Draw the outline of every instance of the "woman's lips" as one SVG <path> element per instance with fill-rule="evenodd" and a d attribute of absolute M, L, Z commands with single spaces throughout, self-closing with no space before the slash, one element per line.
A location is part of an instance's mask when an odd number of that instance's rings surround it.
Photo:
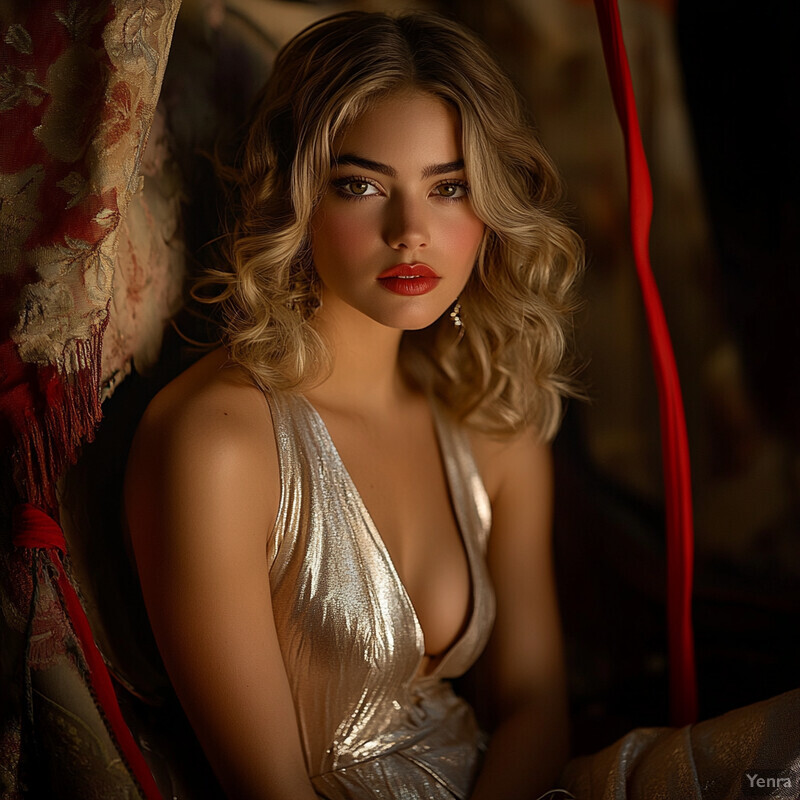
<path fill-rule="evenodd" d="M 396 294 L 409 296 L 425 294 L 433 290 L 441 279 L 429 266 L 419 263 L 414 264 L 398 264 L 382 272 L 377 279 L 385 289 Z"/>

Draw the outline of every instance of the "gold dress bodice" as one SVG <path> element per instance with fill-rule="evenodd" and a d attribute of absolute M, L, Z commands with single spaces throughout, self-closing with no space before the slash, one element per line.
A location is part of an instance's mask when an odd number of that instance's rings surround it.
<path fill-rule="evenodd" d="M 467 702 L 456 696 L 446 679 L 458 677 L 472 665 L 485 646 L 494 620 L 494 598 L 484 558 L 490 524 L 490 505 L 463 431 L 441 409 L 433 408 L 436 430 L 454 511 L 469 563 L 472 600 L 467 626 L 429 674 L 421 674 L 426 648 L 420 622 L 384 544 L 317 411 L 301 395 L 268 394 L 278 450 L 281 479 L 281 497 L 276 523 L 268 541 L 269 574 L 276 627 L 294 701 L 307 769 L 317 793 L 330 800 L 380 798 L 432 800 L 468 797 L 478 769 L 485 739 Z"/>

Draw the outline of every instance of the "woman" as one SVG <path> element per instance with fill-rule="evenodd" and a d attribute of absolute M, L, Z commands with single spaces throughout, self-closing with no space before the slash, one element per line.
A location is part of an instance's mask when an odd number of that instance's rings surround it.
<path fill-rule="evenodd" d="M 453 23 L 431 15 L 388 16 L 353 12 L 326 18 L 286 45 L 256 107 L 237 172 L 238 197 L 227 265 L 209 276 L 224 311 L 224 348 L 206 356 L 157 395 L 141 423 L 129 461 L 125 508 L 152 627 L 177 694 L 225 790 L 234 798 L 533 798 L 553 784 L 567 755 L 564 674 L 550 553 L 551 468 L 546 442 L 556 431 L 566 381 L 560 373 L 569 290 L 581 260 L 579 240 L 557 217 L 559 181 L 526 122 L 515 91 L 480 43 Z M 447 683 L 471 667 L 491 635 L 487 654 L 491 703 L 498 719 L 487 748 L 469 705 Z"/>

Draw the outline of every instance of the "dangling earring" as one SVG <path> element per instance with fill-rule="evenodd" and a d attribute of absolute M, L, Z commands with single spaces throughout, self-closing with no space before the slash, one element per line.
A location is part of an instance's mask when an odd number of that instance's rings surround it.
<path fill-rule="evenodd" d="M 465 330 L 463 321 L 460 315 L 461 307 L 460 299 L 457 299 L 455 304 L 449 315 L 454 326 L 458 332 L 457 341 L 458 343 L 463 338 Z"/>
<path fill-rule="evenodd" d="M 455 327 L 459 328 L 463 327 L 463 322 L 460 316 L 461 307 L 460 300 L 457 300 L 452 310 L 449 315 Z"/>

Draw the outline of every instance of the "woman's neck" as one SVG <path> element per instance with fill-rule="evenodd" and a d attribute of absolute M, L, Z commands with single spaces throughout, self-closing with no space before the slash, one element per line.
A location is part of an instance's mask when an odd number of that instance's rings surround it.
<path fill-rule="evenodd" d="M 384 326 L 344 304 L 327 304 L 314 321 L 315 327 L 328 343 L 332 354 L 332 370 L 324 380 L 306 393 L 313 403 L 335 410 L 346 410 L 371 414 L 385 412 L 395 406 L 409 392 L 400 372 L 398 356 L 403 331 Z"/>

